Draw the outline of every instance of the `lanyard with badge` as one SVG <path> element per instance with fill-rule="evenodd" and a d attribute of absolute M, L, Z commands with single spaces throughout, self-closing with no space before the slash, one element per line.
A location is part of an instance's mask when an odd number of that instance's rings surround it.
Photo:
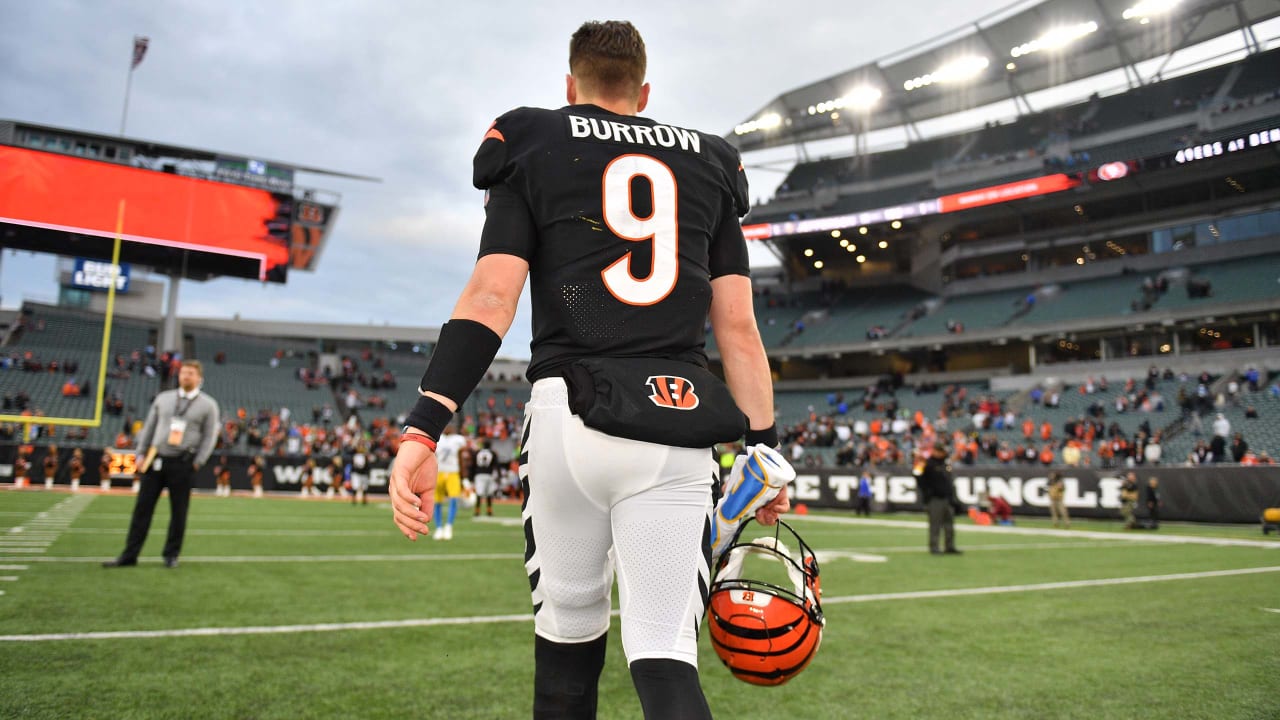
<path fill-rule="evenodd" d="M 194 402 L 195 396 L 183 399 L 179 393 L 175 400 L 175 405 L 167 439 L 167 444 L 175 447 L 181 445 L 189 422 L 183 417 Z"/>

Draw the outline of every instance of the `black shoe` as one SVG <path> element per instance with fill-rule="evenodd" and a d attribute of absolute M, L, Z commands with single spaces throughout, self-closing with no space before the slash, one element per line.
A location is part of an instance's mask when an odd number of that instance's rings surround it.
<path fill-rule="evenodd" d="M 107 568 L 130 567 L 138 565 L 136 560 L 128 560 L 121 558 L 116 558 L 102 563 L 102 567 Z"/>
<path fill-rule="evenodd" d="M 959 555 L 964 553 L 959 550 L 954 548 L 950 548 L 945 551 L 945 554 L 952 554 Z"/>
<path fill-rule="evenodd" d="M 164 566 L 168 569 L 176 569 L 178 566 L 178 559 L 175 557 L 165 557 L 164 560 Z"/>

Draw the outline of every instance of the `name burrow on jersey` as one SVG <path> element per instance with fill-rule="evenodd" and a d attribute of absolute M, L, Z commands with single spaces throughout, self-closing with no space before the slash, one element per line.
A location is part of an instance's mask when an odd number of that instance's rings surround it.
<path fill-rule="evenodd" d="M 658 124 L 652 126 L 627 124 L 620 122 L 572 115 L 568 115 L 570 133 L 574 139 L 592 138 L 602 141 L 647 145 L 654 147 L 673 148 L 678 146 L 681 150 L 701 153 L 701 139 L 697 132 L 681 128 Z"/>

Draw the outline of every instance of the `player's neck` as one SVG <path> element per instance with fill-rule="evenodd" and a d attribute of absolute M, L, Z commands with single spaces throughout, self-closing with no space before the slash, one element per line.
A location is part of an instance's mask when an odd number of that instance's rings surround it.
<path fill-rule="evenodd" d="M 579 96 L 573 105 L 594 105 L 601 108 L 618 115 L 634 116 L 638 114 L 638 109 L 634 100 L 620 100 L 596 97 L 589 97 Z"/>

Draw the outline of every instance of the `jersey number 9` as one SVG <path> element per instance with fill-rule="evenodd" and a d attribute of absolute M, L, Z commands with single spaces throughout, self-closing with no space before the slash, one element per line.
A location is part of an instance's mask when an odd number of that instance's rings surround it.
<path fill-rule="evenodd" d="M 618 300 L 631 305 L 646 306 L 662 301 L 675 287 L 679 270 L 678 255 L 677 187 L 675 176 L 667 165 L 648 155 L 629 154 L 617 157 L 606 168 L 603 177 L 602 200 L 605 223 L 615 236 L 630 242 L 652 241 L 652 262 L 649 274 L 642 278 L 634 276 L 630 268 L 632 253 L 628 252 L 604 269 L 601 274 L 606 287 Z M 637 176 L 647 178 L 652 191 L 652 212 L 647 218 L 639 218 L 634 214 L 632 198 L 632 180 Z"/>

